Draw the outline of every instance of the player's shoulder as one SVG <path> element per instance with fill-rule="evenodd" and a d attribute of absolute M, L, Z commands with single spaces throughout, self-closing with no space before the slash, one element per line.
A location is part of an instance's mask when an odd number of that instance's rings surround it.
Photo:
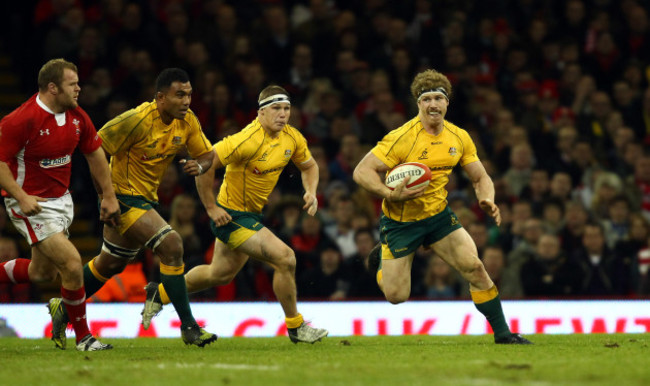
<path fill-rule="evenodd" d="M 46 117 L 47 112 L 40 107 L 36 101 L 37 93 L 30 98 L 14 110 L 1 119 L 4 125 L 20 125 L 26 122 L 32 122 L 39 117 Z"/>
<path fill-rule="evenodd" d="M 193 128 L 200 128 L 201 126 L 199 119 L 195 112 L 190 108 L 185 116 L 183 120 L 186 124 Z"/>
<path fill-rule="evenodd" d="M 459 136 L 463 139 L 469 138 L 470 137 L 468 132 L 464 129 L 446 120 L 444 122 L 444 129 L 450 133 L 455 134 L 453 135 Z"/>
<path fill-rule="evenodd" d="M 283 132 L 286 136 L 292 140 L 297 141 L 301 140 L 304 137 L 300 131 L 296 128 L 288 124 L 284 126 Z"/>
<path fill-rule="evenodd" d="M 391 131 L 384 137 L 390 141 L 411 140 L 416 137 L 418 133 L 422 128 L 422 126 L 418 117 L 415 117 L 405 123 L 401 126 Z"/>
<path fill-rule="evenodd" d="M 101 128 L 105 129 L 113 127 L 135 126 L 144 122 L 146 127 L 151 126 L 151 122 L 157 117 L 157 111 L 154 102 L 145 102 L 131 109 L 125 111 L 112 119 Z"/>

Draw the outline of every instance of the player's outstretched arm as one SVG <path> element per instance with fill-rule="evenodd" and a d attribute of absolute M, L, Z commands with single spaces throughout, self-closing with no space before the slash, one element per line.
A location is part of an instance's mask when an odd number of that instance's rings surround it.
<path fill-rule="evenodd" d="M 495 191 L 492 180 L 486 171 L 483 165 L 479 160 L 465 165 L 464 169 L 468 175 L 473 185 L 481 209 L 494 219 L 495 223 L 499 226 L 501 222 L 501 217 L 499 208 L 494 202 Z"/>
<path fill-rule="evenodd" d="M 199 197 L 209 216 L 215 223 L 218 226 L 223 226 L 232 220 L 231 216 L 222 208 L 217 205 L 214 191 L 215 171 L 224 166 L 217 154 L 213 150 L 213 160 L 210 167 L 202 174 L 198 175 L 195 180 Z"/>
<path fill-rule="evenodd" d="M 314 159 L 310 158 L 309 160 L 301 164 L 297 165 L 301 172 L 302 183 L 305 193 L 303 196 L 305 203 L 302 210 L 306 210 L 309 215 L 313 216 L 316 214 L 318 207 L 318 201 L 316 195 L 317 186 L 319 181 L 319 169 L 318 165 Z"/>

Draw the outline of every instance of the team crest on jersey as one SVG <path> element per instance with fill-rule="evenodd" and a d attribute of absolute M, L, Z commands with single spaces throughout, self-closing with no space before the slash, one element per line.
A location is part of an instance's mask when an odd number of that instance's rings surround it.
<path fill-rule="evenodd" d="M 428 159 L 428 150 L 425 148 L 422 153 L 418 158 L 419 160 Z"/>
<path fill-rule="evenodd" d="M 290 158 L 292 153 L 293 152 L 289 149 L 287 149 L 284 154 L 285 158 Z"/>
<path fill-rule="evenodd" d="M 450 225 L 453 226 L 457 225 L 459 224 L 459 220 L 458 219 L 455 215 L 452 215 L 450 216 L 451 220 Z"/>
<path fill-rule="evenodd" d="M 66 155 L 64 156 L 59 158 L 53 159 L 42 159 L 39 163 L 42 168 L 46 168 L 46 169 L 58 167 L 65 165 L 70 163 L 71 159 L 71 155 Z"/>
<path fill-rule="evenodd" d="M 268 153 L 266 152 L 264 152 L 262 156 L 257 160 L 259 162 L 263 162 L 267 161 Z"/>
<path fill-rule="evenodd" d="M 72 122 L 76 127 L 80 127 L 79 126 L 80 121 L 79 120 L 75 118 L 75 120 L 74 118 Z"/>
<path fill-rule="evenodd" d="M 178 145 L 182 143 L 182 137 L 180 136 L 174 136 L 172 140 L 172 144 L 174 145 Z"/>
<path fill-rule="evenodd" d="M 456 147 L 450 147 L 448 153 L 452 156 L 456 156 L 457 152 L 457 151 Z"/>

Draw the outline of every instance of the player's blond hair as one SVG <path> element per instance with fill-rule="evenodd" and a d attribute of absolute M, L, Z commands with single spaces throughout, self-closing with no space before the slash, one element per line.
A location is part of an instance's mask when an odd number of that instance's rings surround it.
<path fill-rule="evenodd" d="M 78 74 L 78 70 L 76 65 L 61 58 L 50 60 L 43 65 L 39 71 L 38 78 L 38 86 L 40 91 L 45 91 L 50 83 L 54 83 L 57 87 L 61 87 L 61 83 L 63 82 L 64 69 L 69 69 Z"/>
<path fill-rule="evenodd" d="M 423 92 L 441 87 L 446 91 L 448 98 L 451 98 L 452 94 L 452 87 L 448 78 L 444 74 L 432 69 L 431 69 L 418 73 L 415 77 L 411 85 L 411 92 L 416 101 Z"/>

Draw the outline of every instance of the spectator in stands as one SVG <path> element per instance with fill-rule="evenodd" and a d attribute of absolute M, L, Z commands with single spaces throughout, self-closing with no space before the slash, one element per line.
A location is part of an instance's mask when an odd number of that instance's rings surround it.
<path fill-rule="evenodd" d="M 426 299 L 452 299 L 459 296 L 460 284 L 457 280 L 457 278 L 450 266 L 438 256 L 430 252 L 427 267 L 424 273 L 423 283 L 424 287 L 421 291 Z"/>
<path fill-rule="evenodd" d="M 357 252 L 351 257 L 343 261 L 343 271 L 345 279 L 346 294 L 346 298 L 350 299 L 369 298 L 381 299 L 383 296 L 378 286 L 374 275 L 370 271 L 368 264 L 368 257 L 372 249 L 376 243 L 375 233 L 373 229 L 368 227 L 357 229 L 355 233 L 355 243 Z"/>
<path fill-rule="evenodd" d="M 351 197 L 347 196 L 340 197 L 334 204 L 333 212 L 335 223 L 326 227 L 325 232 L 337 245 L 344 259 L 347 259 L 356 253 L 356 248 L 354 242 L 354 235 L 355 231 L 352 226 L 352 220 L 354 213 L 354 203 Z"/>
<path fill-rule="evenodd" d="M 325 300 L 341 300 L 345 298 L 346 289 L 345 280 L 342 267 L 342 256 L 337 246 L 333 244 L 329 244 L 319 251 L 319 264 L 304 271 L 298 280 L 298 289 L 302 298 Z"/>
<path fill-rule="evenodd" d="M 568 296 L 575 295 L 580 288 L 580 277 L 582 273 L 579 266 L 565 255 L 560 248 L 560 241 L 556 235 L 544 234 L 540 238 L 535 248 L 535 252 L 529 256 L 529 259 L 521 266 L 520 275 L 522 285 L 526 296 L 540 297 L 559 296 Z"/>
<path fill-rule="evenodd" d="M 630 292 L 631 276 L 631 267 L 624 265 L 624 261 L 606 246 L 604 231 L 600 224 L 593 222 L 589 222 L 584 225 L 584 231 L 582 237 L 582 246 L 574 251 L 572 258 L 575 263 L 579 265 L 582 272 L 579 276 L 581 280 L 577 290 L 577 294 L 592 296 L 601 296 L 626 295 Z"/>

